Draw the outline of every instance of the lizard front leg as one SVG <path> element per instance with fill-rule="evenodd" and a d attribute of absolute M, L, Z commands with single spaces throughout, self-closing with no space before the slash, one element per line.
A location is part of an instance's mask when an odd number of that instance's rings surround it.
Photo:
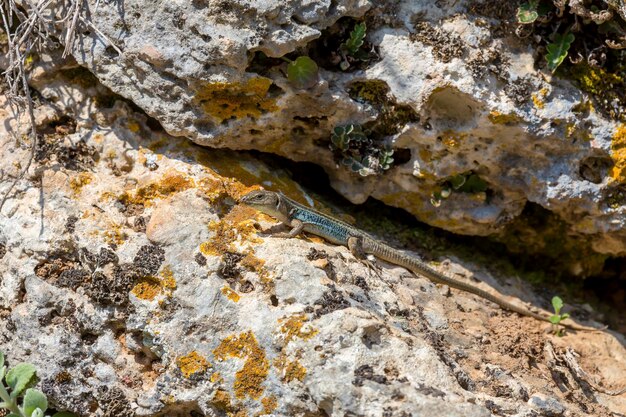
<path fill-rule="evenodd" d="M 363 238 L 359 236 L 350 236 L 347 241 L 348 248 L 353 255 L 361 262 L 367 266 L 369 271 L 373 270 L 377 276 L 381 277 L 381 269 L 373 262 L 369 260 L 363 246 Z"/>
<path fill-rule="evenodd" d="M 277 233 L 273 235 L 274 237 L 287 238 L 291 238 L 295 237 L 301 233 L 304 227 L 304 223 L 301 221 L 297 219 L 292 219 L 291 222 L 292 229 L 288 232 L 285 232 Z"/>

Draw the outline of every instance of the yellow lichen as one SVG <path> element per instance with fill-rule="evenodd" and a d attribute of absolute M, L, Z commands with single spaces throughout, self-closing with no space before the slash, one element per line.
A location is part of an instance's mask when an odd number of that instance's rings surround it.
<path fill-rule="evenodd" d="M 508 125 L 516 123 L 520 121 L 520 119 L 515 113 L 511 113 L 505 114 L 494 110 L 489 113 L 488 118 L 493 124 L 501 124 Z"/>
<path fill-rule="evenodd" d="M 222 255 L 227 252 L 232 252 L 236 251 L 234 245 L 238 240 L 243 239 L 258 243 L 260 240 L 256 238 L 256 231 L 253 220 L 256 214 L 254 209 L 244 206 L 235 206 L 224 218 L 219 221 L 213 221 L 209 223 L 209 229 L 213 235 L 209 241 L 205 242 L 200 245 L 200 250 L 204 255 L 215 256 Z"/>
<path fill-rule="evenodd" d="M 622 124 L 617 127 L 617 128 L 613 136 L 611 147 L 611 158 L 613 159 L 614 165 L 611 169 L 610 176 L 614 181 L 621 183 L 626 183 L 626 125 Z"/>
<path fill-rule="evenodd" d="M 115 196 L 110 193 L 106 193 L 102 196 L 105 198 L 113 196 L 126 205 L 133 204 L 148 206 L 155 198 L 164 198 L 172 194 L 177 193 L 195 187 L 195 182 L 190 178 L 175 170 L 170 170 L 158 181 L 141 186 L 132 192 L 125 192 L 120 195 Z"/>
<path fill-rule="evenodd" d="M 548 94 L 549 92 L 548 88 L 542 88 L 539 92 L 535 93 L 533 93 L 531 97 L 534 104 L 537 109 L 543 109 L 545 106 L 545 98 Z"/>
<path fill-rule="evenodd" d="M 104 239 L 108 244 L 117 245 L 119 246 L 125 242 L 128 236 L 121 226 L 116 224 L 111 224 L 113 225 L 109 225 L 109 228 L 103 232 Z"/>
<path fill-rule="evenodd" d="M 197 351 L 193 351 L 186 355 L 181 356 L 176 359 L 176 363 L 181 372 L 185 378 L 189 378 L 193 376 L 198 374 L 203 373 L 211 366 L 207 360 L 201 355 Z"/>
<path fill-rule="evenodd" d="M 264 397 L 261 401 L 261 402 L 263 406 L 263 415 L 272 414 L 275 409 L 277 408 L 278 404 L 277 400 L 275 396 L 271 395 L 272 396 Z"/>
<path fill-rule="evenodd" d="M 302 381 L 306 375 L 307 371 L 300 363 L 299 360 L 289 361 L 285 354 L 281 354 L 278 358 L 274 360 L 274 365 L 280 373 L 282 381 L 288 383 L 295 380 Z"/>
<path fill-rule="evenodd" d="M 441 133 L 440 137 L 444 145 L 449 149 L 456 148 L 460 145 L 463 140 L 467 138 L 468 134 L 460 133 L 450 130 L 446 130 Z"/>
<path fill-rule="evenodd" d="M 158 280 L 153 277 L 145 277 L 140 280 L 133 288 L 131 291 L 132 294 L 141 299 L 150 301 L 157 297 L 161 292 L 162 288 Z"/>
<path fill-rule="evenodd" d="M 309 339 L 318 333 L 318 330 L 309 325 L 305 326 L 307 319 L 305 315 L 295 315 L 288 318 L 283 318 L 278 321 L 282 324 L 279 331 L 284 334 L 285 345 L 297 337 L 304 340 Z"/>
<path fill-rule="evenodd" d="M 240 295 L 238 294 L 228 286 L 224 286 L 221 290 L 222 294 L 232 301 L 236 303 L 240 300 Z"/>
<path fill-rule="evenodd" d="M 272 83 L 271 79 L 263 77 L 256 77 L 248 80 L 244 83 L 225 83 L 219 82 L 206 84 L 197 90 L 194 100 L 198 103 L 205 112 L 215 118 L 218 124 L 225 120 L 247 117 L 257 118 L 262 114 L 268 112 L 272 112 L 277 110 L 276 101 L 268 95 L 269 89 Z"/>
<path fill-rule="evenodd" d="M 133 120 L 129 120 L 127 125 L 129 130 L 130 130 L 134 133 L 136 133 L 140 131 L 141 129 L 141 127 L 139 123 Z"/>
<path fill-rule="evenodd" d="M 163 293 L 167 296 L 171 296 L 173 291 L 177 288 L 177 284 L 170 266 L 166 264 L 160 272 L 160 277 L 150 276 L 143 277 L 134 287 L 131 291 L 138 298 L 146 300 L 154 300 L 159 295 Z"/>
<path fill-rule="evenodd" d="M 236 372 L 234 387 L 235 396 L 240 399 L 247 396 L 253 399 L 258 399 L 263 394 L 264 390 L 263 383 L 267 377 L 269 370 L 269 363 L 264 351 L 259 345 L 253 333 L 250 331 L 237 335 L 230 336 L 222 341 L 218 347 L 212 352 L 217 360 L 225 360 L 231 357 L 240 358 L 245 358 L 246 360 L 242 368 Z"/>
<path fill-rule="evenodd" d="M 215 393 L 212 400 L 212 405 L 216 407 L 219 411 L 225 411 L 229 412 L 232 411 L 232 407 L 230 395 L 225 390 L 219 389 Z"/>
<path fill-rule="evenodd" d="M 176 289 L 177 284 L 170 266 L 166 264 L 162 269 L 160 273 L 161 279 L 160 283 L 163 288 L 171 291 Z"/>
<path fill-rule="evenodd" d="M 70 187 L 73 192 L 74 196 L 79 195 L 81 191 L 84 186 L 91 183 L 93 179 L 93 175 L 88 172 L 82 172 L 70 179 Z"/>

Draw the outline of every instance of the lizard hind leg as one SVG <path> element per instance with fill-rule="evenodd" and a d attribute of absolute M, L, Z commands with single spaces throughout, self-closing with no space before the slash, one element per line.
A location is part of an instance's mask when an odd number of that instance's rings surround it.
<path fill-rule="evenodd" d="M 369 259 L 366 253 L 363 248 L 362 238 L 358 237 L 352 236 L 348 238 L 347 243 L 348 248 L 353 255 L 362 263 L 367 266 L 370 273 L 370 275 L 372 271 L 381 279 L 382 270 L 374 261 Z"/>

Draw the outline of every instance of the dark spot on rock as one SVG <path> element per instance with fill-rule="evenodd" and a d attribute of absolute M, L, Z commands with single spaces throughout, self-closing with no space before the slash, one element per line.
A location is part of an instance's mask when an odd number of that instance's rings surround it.
<path fill-rule="evenodd" d="M 165 259 L 165 251 L 161 247 L 154 245 L 145 245 L 140 248 L 133 261 L 134 266 L 144 272 L 144 275 L 155 275 L 158 271 L 159 268 Z"/>
<path fill-rule="evenodd" d="M 363 386 L 364 380 L 370 380 L 377 383 L 386 385 L 390 383 L 386 376 L 382 375 L 375 374 L 372 366 L 367 364 L 361 366 L 355 370 L 354 375 L 356 376 L 352 383 L 356 386 Z"/>
<path fill-rule="evenodd" d="M 419 383 L 417 383 L 417 391 L 425 395 L 426 395 L 439 398 L 444 398 L 446 394 L 442 391 L 434 387 L 427 386 Z"/>
<path fill-rule="evenodd" d="M 75 229 L 75 225 L 78 220 L 79 220 L 77 216 L 71 215 L 67 218 L 65 225 L 65 232 L 70 234 L 74 233 Z"/>
<path fill-rule="evenodd" d="M 118 264 L 119 262 L 119 258 L 115 252 L 108 248 L 104 247 L 101 247 L 98 259 L 99 266 L 103 266 L 110 263 Z"/>
<path fill-rule="evenodd" d="M 69 253 L 61 251 L 54 251 L 56 252 L 49 253 L 46 259 L 40 262 L 34 269 L 35 274 L 39 277 L 55 285 L 62 272 L 74 268 L 78 267 L 75 257 Z"/>
<path fill-rule="evenodd" d="M 62 271 L 57 280 L 57 285 L 61 287 L 69 288 L 75 290 L 85 282 L 89 277 L 89 273 L 83 269 L 79 268 L 73 268 Z"/>
<path fill-rule="evenodd" d="M 325 292 L 323 296 L 318 300 L 314 302 L 314 306 L 319 306 L 315 312 L 316 317 L 319 317 L 337 310 L 344 309 L 350 307 L 350 302 L 344 298 L 341 292 L 337 290 L 335 285 L 329 286 L 329 291 Z"/>
<path fill-rule="evenodd" d="M 137 216 L 134 221 L 133 228 L 134 231 L 140 233 L 146 233 L 147 221 L 146 217 L 141 216 Z"/>
<path fill-rule="evenodd" d="M 272 294 L 270 297 L 270 302 L 272 306 L 276 307 L 280 304 L 279 303 L 278 299 L 276 295 Z"/>
<path fill-rule="evenodd" d="M 98 403 L 100 408 L 103 412 L 103 417 L 134 417 L 135 414 L 131 407 L 130 403 L 121 389 L 115 387 L 111 388 L 104 386 L 99 389 L 99 394 Z"/>
<path fill-rule="evenodd" d="M 238 277 L 239 277 L 241 273 L 241 269 L 238 265 L 239 261 L 240 261 L 244 258 L 243 254 L 231 252 L 228 252 L 223 255 L 221 264 L 219 266 L 218 270 L 218 274 L 223 278 L 227 280 L 233 280 Z"/>
<path fill-rule="evenodd" d="M 460 37 L 453 33 L 449 32 L 438 26 L 436 26 L 429 22 L 423 20 L 414 22 L 414 28 L 415 32 L 410 35 L 409 39 L 414 42 L 419 42 L 432 47 L 433 54 L 440 60 L 445 63 L 450 62 L 453 58 L 457 58 L 462 56 L 465 48 L 464 44 Z"/>
<path fill-rule="evenodd" d="M 51 162 L 53 155 L 57 162 L 67 169 L 75 171 L 84 171 L 93 167 L 99 158 L 98 152 L 93 146 L 87 145 L 85 141 L 80 140 L 74 144 L 69 144 L 65 134 L 60 134 L 56 132 L 48 134 L 44 133 L 44 137 L 38 143 L 35 153 L 35 161 L 43 163 Z"/>
<path fill-rule="evenodd" d="M 312 247 L 307 255 L 307 260 L 311 261 L 319 259 L 328 259 L 328 255 L 324 250 L 320 250 L 313 248 Z"/>
<path fill-rule="evenodd" d="M 93 276 L 90 284 L 86 289 L 86 293 L 97 302 L 104 304 L 111 304 L 121 306 L 127 304 L 128 300 L 128 294 L 135 282 L 144 276 L 143 272 L 132 264 L 124 264 L 120 265 L 116 265 L 113 270 L 113 276 L 109 277 L 102 273 L 96 272 Z"/>
<path fill-rule="evenodd" d="M 364 277 L 360 276 L 357 276 L 355 279 L 355 285 L 362 289 L 364 292 L 368 293 L 370 290 L 370 288 L 366 281 Z"/>
<path fill-rule="evenodd" d="M 198 252 L 195 256 L 194 258 L 198 265 L 203 266 L 204 266 L 207 264 L 207 260 L 206 258 L 202 253 Z"/>

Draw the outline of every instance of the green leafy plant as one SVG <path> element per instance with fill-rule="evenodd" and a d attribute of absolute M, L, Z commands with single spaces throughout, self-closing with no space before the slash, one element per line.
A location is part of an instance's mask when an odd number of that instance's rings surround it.
<path fill-rule="evenodd" d="M 447 179 L 443 184 L 441 190 L 434 192 L 431 196 L 431 204 L 436 207 L 440 206 L 442 201 L 450 196 L 453 191 L 474 194 L 487 191 L 488 187 L 488 183 L 482 179 L 476 174 L 470 171 L 465 173 L 455 175 Z"/>
<path fill-rule="evenodd" d="M 334 147 L 342 151 L 347 151 L 350 146 L 350 142 L 354 141 L 359 142 L 363 142 L 367 141 L 367 137 L 363 131 L 361 125 L 347 124 L 349 125 L 335 127 L 331 136 L 331 142 Z"/>
<path fill-rule="evenodd" d="M 349 37 L 345 42 L 341 44 L 341 49 L 347 53 L 351 55 L 355 55 L 364 43 L 364 39 L 366 35 L 366 26 L 365 22 L 355 24 L 355 25 L 351 32 Z"/>
<path fill-rule="evenodd" d="M 349 68 L 351 59 L 347 59 L 350 57 L 354 60 L 367 60 L 368 56 L 367 54 L 362 54 L 360 49 L 363 46 L 367 28 L 365 22 L 355 24 L 355 25 L 350 34 L 349 38 L 340 45 L 340 51 L 344 59 L 340 63 L 340 68 L 345 71 Z"/>
<path fill-rule="evenodd" d="M 553 325 L 555 329 L 555 333 L 561 337 L 563 329 L 558 327 L 560 323 L 570 317 L 569 313 L 559 314 L 564 304 L 562 299 L 558 296 L 554 296 L 551 301 L 555 314 L 549 317 L 549 320 Z"/>
<path fill-rule="evenodd" d="M 572 33 L 558 34 L 557 32 L 554 36 L 554 41 L 548 44 L 546 48 L 548 52 L 546 56 L 546 59 L 548 63 L 548 68 L 553 74 L 567 56 L 570 47 L 575 38 Z"/>
<path fill-rule="evenodd" d="M 330 149 L 340 154 L 342 164 L 347 167 L 352 171 L 362 176 L 366 176 L 379 174 L 391 168 L 394 160 L 393 157 L 394 152 L 391 148 L 382 146 L 370 138 L 360 125 L 349 124 L 347 125 L 334 127 L 331 137 Z"/>
<path fill-rule="evenodd" d="M 307 56 L 300 56 L 293 61 L 285 57 L 281 58 L 287 62 L 288 62 L 287 71 L 287 79 L 295 88 L 302 89 L 307 89 L 317 84 L 319 69 L 314 60 Z"/>
<path fill-rule="evenodd" d="M 31 388 L 26 388 L 35 383 L 36 377 L 36 369 L 32 364 L 26 363 L 19 363 L 7 372 L 7 368 L 4 363 L 4 355 L 0 351 L 0 409 L 7 409 L 10 413 L 5 417 L 44 417 L 48 406 L 48 402 L 44 393 L 38 390 Z M 57 412 L 51 417 L 75 417 L 74 414 L 67 412 Z M 20 398 L 22 400 L 22 404 L 17 403 Z"/>
<path fill-rule="evenodd" d="M 520 5 L 517 10 L 517 19 L 519 23 L 524 24 L 530 24 L 534 22 L 539 16 L 537 8 L 540 0 L 529 0 L 529 1 Z"/>

